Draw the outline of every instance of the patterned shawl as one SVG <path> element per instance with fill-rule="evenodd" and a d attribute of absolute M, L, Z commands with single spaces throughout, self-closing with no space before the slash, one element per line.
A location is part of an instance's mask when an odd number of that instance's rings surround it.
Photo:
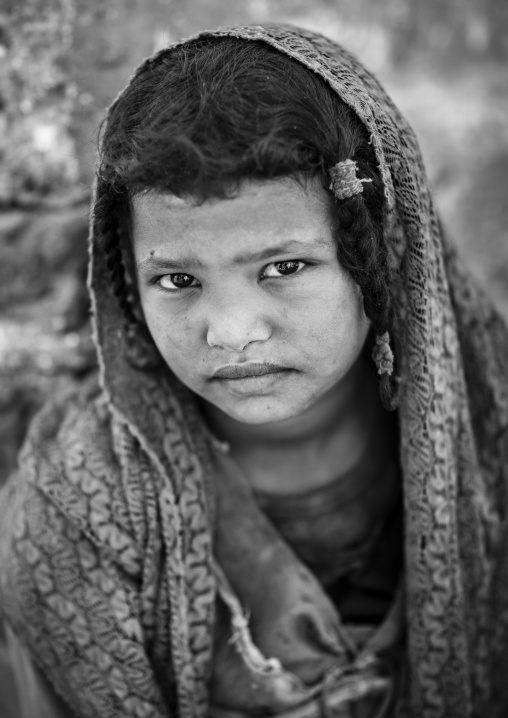
<path fill-rule="evenodd" d="M 209 442 L 190 394 L 164 370 L 135 371 L 126 359 L 122 317 L 111 291 L 100 238 L 92 234 L 91 285 L 101 369 L 101 389 L 94 384 L 49 406 L 35 421 L 20 460 L 20 469 L 0 495 L 0 601 L 5 616 L 60 695 L 84 718 L 171 716 L 205 718 L 212 649 L 215 587 L 212 556 L 214 497 Z M 404 496 L 408 658 L 397 715 L 424 718 L 460 718 L 508 716 L 508 537 L 507 533 L 508 409 L 508 334 L 500 318 L 464 270 L 438 223 L 415 136 L 376 80 L 352 55 L 322 36 L 284 25 L 221 29 L 213 34 L 266 42 L 321 75 L 363 121 L 371 136 L 384 184 L 388 210 L 385 231 L 396 276 L 397 350 L 401 366 L 400 441 Z"/>

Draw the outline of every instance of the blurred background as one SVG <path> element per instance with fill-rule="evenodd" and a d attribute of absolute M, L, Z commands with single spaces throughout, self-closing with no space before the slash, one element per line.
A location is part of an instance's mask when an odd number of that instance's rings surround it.
<path fill-rule="evenodd" d="M 87 221 L 97 129 L 105 108 L 125 84 L 135 65 L 156 49 L 199 30 L 228 24 L 284 21 L 315 30 L 343 43 L 375 72 L 417 131 L 444 224 L 462 250 L 467 263 L 508 319 L 508 2 L 502 0 L 291 0 L 0 0 L 0 486 L 14 466 L 30 417 L 46 398 L 67 384 L 79 381 L 95 366 L 88 321 L 89 308 L 85 289 Z M 17 715 L 9 682 L 0 676 L 0 718 Z"/>

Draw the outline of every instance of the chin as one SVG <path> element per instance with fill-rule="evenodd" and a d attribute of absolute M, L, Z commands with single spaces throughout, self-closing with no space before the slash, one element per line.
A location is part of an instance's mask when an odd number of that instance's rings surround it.
<path fill-rule="evenodd" d="M 238 422 L 246 424 L 263 424 L 280 422 L 293 417 L 299 414 L 302 409 L 295 407 L 290 407 L 280 402 L 274 401 L 264 397 L 260 398 L 252 398 L 244 402 L 233 405 L 218 405 L 218 408 L 231 418 Z"/>

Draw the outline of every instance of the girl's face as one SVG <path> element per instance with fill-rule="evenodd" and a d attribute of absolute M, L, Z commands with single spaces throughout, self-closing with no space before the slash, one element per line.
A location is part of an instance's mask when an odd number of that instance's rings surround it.
<path fill-rule="evenodd" d="M 344 381 L 364 345 L 369 325 L 364 313 L 360 289 L 338 262 L 332 228 L 333 204 L 318 179 L 309 180 L 304 187 L 286 178 L 261 182 L 245 182 L 233 199 L 212 199 L 200 204 L 165 194 L 148 193 L 133 199 L 133 244 L 141 302 L 149 330 L 167 365 L 187 387 L 237 421 L 254 425 L 296 418 Z"/>

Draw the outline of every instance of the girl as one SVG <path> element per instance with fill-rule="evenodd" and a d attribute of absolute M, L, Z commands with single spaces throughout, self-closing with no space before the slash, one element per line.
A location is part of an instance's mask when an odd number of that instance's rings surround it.
<path fill-rule="evenodd" d="M 52 404 L 34 423 L 16 475 L 1 494 L 1 602 L 19 656 L 27 650 L 40 696 L 49 696 L 54 714 L 99 718 L 158 716 L 233 718 L 276 715 L 291 718 L 402 716 L 465 718 L 506 715 L 508 648 L 506 498 L 508 435 L 507 329 L 464 270 L 438 222 L 414 135 L 375 79 L 346 51 L 321 36 L 284 26 L 258 26 L 209 32 L 164 50 L 145 62 L 110 109 L 102 131 L 92 223 L 90 283 L 101 378 Z"/>

